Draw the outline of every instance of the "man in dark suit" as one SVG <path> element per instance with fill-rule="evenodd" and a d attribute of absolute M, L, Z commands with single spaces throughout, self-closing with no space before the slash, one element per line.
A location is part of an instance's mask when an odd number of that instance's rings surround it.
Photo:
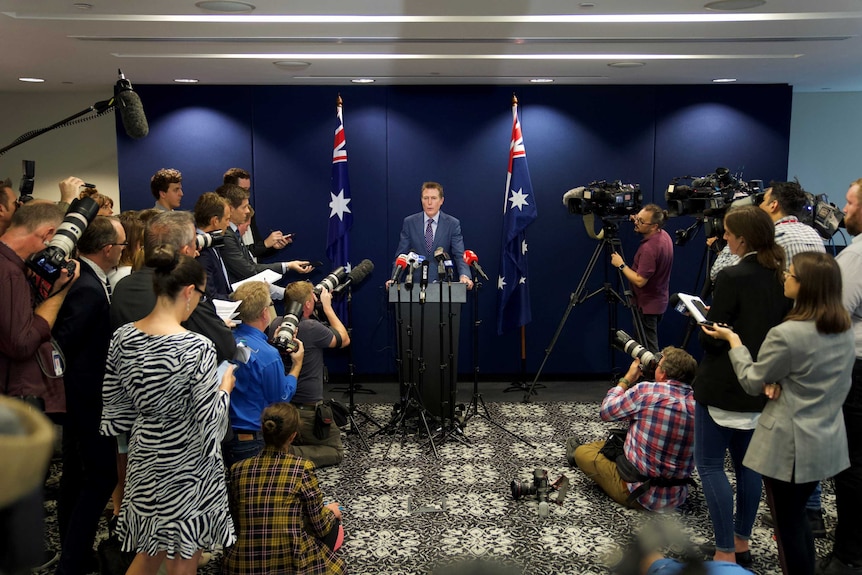
<path fill-rule="evenodd" d="M 63 436 L 63 471 L 58 502 L 58 524 L 62 549 L 57 574 L 75 574 L 91 572 L 94 567 L 92 550 L 99 519 L 117 482 L 115 439 L 99 434 L 102 400 L 101 395 L 107 355 L 112 332 L 109 313 L 111 288 L 106 274 L 117 265 L 126 243 L 125 231 L 117 218 L 97 216 L 84 232 L 77 244 L 80 264 L 80 277 L 72 286 L 59 312 L 53 334 L 67 361 L 64 379 L 67 405 Z"/>
<path fill-rule="evenodd" d="M 224 234 L 230 222 L 230 206 L 226 200 L 214 192 L 208 192 L 201 195 L 195 205 L 194 214 L 195 224 L 199 232 L 208 233 Z M 211 299 L 228 300 L 232 291 L 221 255 L 221 245 L 206 246 L 199 250 L 198 260 L 205 268 L 207 275 L 206 294 Z"/>
<path fill-rule="evenodd" d="M 148 315 L 155 308 L 156 300 L 153 285 L 154 268 L 146 267 L 128 276 L 119 282 L 114 290 L 111 305 L 111 326 L 113 330 L 126 323 L 136 321 Z M 194 221 L 191 213 L 182 211 L 159 213 L 148 221 L 144 237 L 144 249 L 146 259 L 157 246 L 164 244 L 180 246 L 180 254 L 197 257 Z M 211 301 L 201 301 L 184 324 L 186 328 L 210 339 L 216 347 L 218 361 L 232 360 L 236 353 L 236 343 L 230 330 L 225 323 L 217 314 Z"/>
<path fill-rule="evenodd" d="M 457 267 L 461 283 L 466 284 L 468 289 L 472 288 L 469 266 L 463 261 L 464 245 L 459 219 L 444 213 L 440 209 L 444 202 L 443 185 L 429 181 L 422 184 L 421 201 L 423 212 L 411 215 L 404 219 L 394 259 L 399 255 L 412 250 L 430 261 L 434 260 L 435 249 L 442 247 L 445 252 L 449 254 Z"/>
<path fill-rule="evenodd" d="M 262 264 L 255 262 L 248 248 L 244 243 L 237 227 L 248 219 L 250 211 L 247 191 L 237 185 L 225 184 L 216 189 L 216 193 L 228 201 L 231 213 L 229 226 L 225 233 L 225 239 L 221 254 L 223 261 L 228 273 L 228 280 L 233 283 L 246 279 L 264 271 L 270 270 L 283 275 L 289 270 L 299 273 L 308 273 L 314 269 L 308 261 L 295 260 L 287 262 L 279 262 L 268 264 Z M 274 300 L 284 300 L 284 288 L 276 285 L 270 285 L 271 295 Z"/>
<path fill-rule="evenodd" d="M 273 256 L 281 249 L 292 243 L 292 236 L 283 234 L 280 230 L 273 231 L 264 239 L 258 229 L 255 216 L 252 215 L 247 234 L 243 234 L 243 239 L 249 250 L 256 259 L 261 259 Z M 250 193 L 251 185 L 251 173 L 241 168 L 231 168 L 224 173 L 223 184 L 230 184 L 237 185 Z"/>

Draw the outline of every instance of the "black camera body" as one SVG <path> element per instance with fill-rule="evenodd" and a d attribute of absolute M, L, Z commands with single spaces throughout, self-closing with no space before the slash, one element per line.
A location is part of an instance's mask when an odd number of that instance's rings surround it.
<path fill-rule="evenodd" d="M 603 180 L 592 182 L 586 186 L 577 187 L 570 190 L 563 196 L 570 213 L 582 215 L 595 214 L 603 218 L 618 218 L 623 219 L 639 212 L 642 206 L 642 194 L 638 184 L 626 184 L 618 180 L 611 182 Z"/>
<path fill-rule="evenodd" d="M 535 468 L 533 474 L 533 482 L 512 480 L 510 487 L 513 499 L 517 500 L 527 496 L 533 497 L 540 502 L 549 500 L 549 492 L 550 488 L 547 471 L 541 468 Z"/>
<path fill-rule="evenodd" d="M 97 202 L 90 198 L 74 199 L 65 217 L 53 236 L 44 249 L 30 256 L 25 264 L 40 277 L 52 284 L 64 270 L 70 273 L 74 273 L 74 264 L 66 260 L 73 254 L 78 241 L 88 226 L 98 214 L 99 206 Z"/>
<path fill-rule="evenodd" d="M 668 217 L 691 215 L 704 219 L 707 226 L 707 237 L 720 237 L 723 233 L 723 225 L 721 221 L 728 208 L 733 204 L 745 198 L 751 198 L 739 203 L 751 203 L 758 205 L 763 199 L 763 184 L 761 180 L 744 181 L 740 178 L 732 175 L 727 168 L 718 167 L 714 173 L 698 178 L 684 176 L 673 179 L 666 190 L 665 197 L 668 207 Z M 684 180 L 690 181 L 690 185 L 678 183 Z"/>
<path fill-rule="evenodd" d="M 616 330 L 613 345 L 634 359 L 640 359 L 641 371 L 646 379 L 653 379 L 655 374 L 655 370 L 661 358 L 661 353 L 652 353 L 623 330 Z"/>
<path fill-rule="evenodd" d="M 19 186 L 19 202 L 23 204 L 32 200 L 35 181 L 35 160 L 22 160 L 22 168 L 23 174 Z"/>

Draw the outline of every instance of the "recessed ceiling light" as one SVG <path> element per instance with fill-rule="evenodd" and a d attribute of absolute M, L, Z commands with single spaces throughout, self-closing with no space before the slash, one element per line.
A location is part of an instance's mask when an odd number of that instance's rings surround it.
<path fill-rule="evenodd" d="M 631 61 L 621 61 L 619 62 L 613 62 L 606 64 L 610 67 L 617 68 L 638 68 L 647 65 L 643 62 Z"/>
<path fill-rule="evenodd" d="M 554 81 L 553 79 L 549 78 L 534 78 L 529 81 L 532 83 L 542 84 L 543 83 L 553 83 Z"/>
<path fill-rule="evenodd" d="M 27 77 L 21 77 L 17 79 L 22 82 L 31 83 L 43 83 L 46 81 L 45 80 L 41 78 Z"/>
<path fill-rule="evenodd" d="M 311 63 L 306 61 L 285 60 L 273 61 L 273 64 L 278 68 L 283 70 L 292 71 L 299 71 L 304 70 L 310 67 Z"/>
<path fill-rule="evenodd" d="M 373 83 L 376 81 L 374 79 L 366 78 L 358 78 L 350 80 L 352 83 L 361 84 L 368 84 Z"/>
<path fill-rule="evenodd" d="M 708 3 L 703 6 L 709 10 L 729 11 L 749 9 L 767 4 L 765 0 L 716 0 Z"/>
<path fill-rule="evenodd" d="M 215 12 L 225 12 L 229 13 L 248 12 L 252 11 L 256 8 L 254 5 L 243 2 L 228 0 L 203 0 L 195 3 L 195 6 L 203 10 Z"/>
<path fill-rule="evenodd" d="M 737 79 L 735 78 L 717 78 L 712 80 L 713 83 L 732 83 L 737 81 Z"/>
<path fill-rule="evenodd" d="M 590 9 L 595 8 L 595 4 L 591 2 L 581 2 L 580 4 L 579 2 L 579 7 L 583 9 Z"/>
<path fill-rule="evenodd" d="M 73 7 L 80 10 L 90 10 L 93 8 L 93 4 L 82 2 L 75 2 L 77 3 L 73 3 Z"/>
<path fill-rule="evenodd" d="M 197 83 L 200 81 L 198 79 L 188 78 L 178 78 L 174 79 L 175 84 L 176 83 L 183 83 L 192 84 Z"/>

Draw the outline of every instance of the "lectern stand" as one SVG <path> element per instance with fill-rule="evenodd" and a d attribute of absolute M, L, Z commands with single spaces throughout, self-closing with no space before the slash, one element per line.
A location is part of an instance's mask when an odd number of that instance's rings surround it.
<path fill-rule="evenodd" d="M 457 374 L 457 362 L 461 304 L 466 302 L 466 284 L 454 283 L 430 283 L 425 290 L 424 304 L 420 300 L 420 289 L 415 283 L 411 290 L 406 290 L 402 285 L 394 284 L 389 289 L 389 303 L 400 305 L 401 333 L 398 340 L 402 345 L 398 352 L 403 368 L 399 374 L 402 401 L 404 399 L 406 382 L 420 383 L 419 390 L 424 407 L 435 416 L 443 418 L 448 417 L 452 409 L 451 400 L 457 387 L 455 381 L 450 381 L 446 374 Z M 450 366 L 448 350 L 452 350 Z M 440 326 L 450 320 L 452 325 Z M 412 340 L 413 350 L 408 348 Z"/>

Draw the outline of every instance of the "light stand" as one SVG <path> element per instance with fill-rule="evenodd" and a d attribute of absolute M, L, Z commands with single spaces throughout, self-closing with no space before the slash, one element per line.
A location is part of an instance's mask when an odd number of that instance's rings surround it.
<path fill-rule="evenodd" d="M 630 289 L 624 289 L 622 296 L 612 288 L 608 278 L 607 266 L 613 253 L 617 252 L 625 259 L 621 243 L 617 235 L 618 225 L 614 222 L 603 219 L 603 233 L 601 241 L 595 248 L 587 267 L 576 288 L 570 295 L 569 303 L 547 349 L 543 360 L 530 387 L 526 392 L 523 399 L 523 403 L 529 403 L 535 387 L 543 369 L 560 335 L 570 313 L 574 306 L 584 302 L 601 293 L 605 294 L 608 305 L 608 331 L 610 339 L 616 326 L 617 314 L 616 304 L 620 303 L 631 310 L 636 340 L 642 344 L 646 341 L 642 318 L 640 312 L 634 304 L 632 298 L 632 293 Z M 604 272 L 605 280 L 602 287 L 590 293 L 585 295 L 587 284 L 598 260 L 604 255 L 605 265 Z M 625 278 L 621 269 L 617 269 L 618 284 L 621 288 L 625 288 Z"/>
<path fill-rule="evenodd" d="M 472 313 L 473 317 L 472 338 L 473 372 L 473 389 L 471 401 L 467 408 L 462 426 L 465 427 L 471 418 L 478 415 L 508 434 L 534 448 L 535 446 L 492 419 L 486 404 L 479 390 L 479 329 L 481 322 L 479 315 L 479 294 L 481 286 L 481 280 L 477 272 L 473 269 L 473 298 Z M 482 408 L 482 412 L 479 411 L 479 404 Z"/>

